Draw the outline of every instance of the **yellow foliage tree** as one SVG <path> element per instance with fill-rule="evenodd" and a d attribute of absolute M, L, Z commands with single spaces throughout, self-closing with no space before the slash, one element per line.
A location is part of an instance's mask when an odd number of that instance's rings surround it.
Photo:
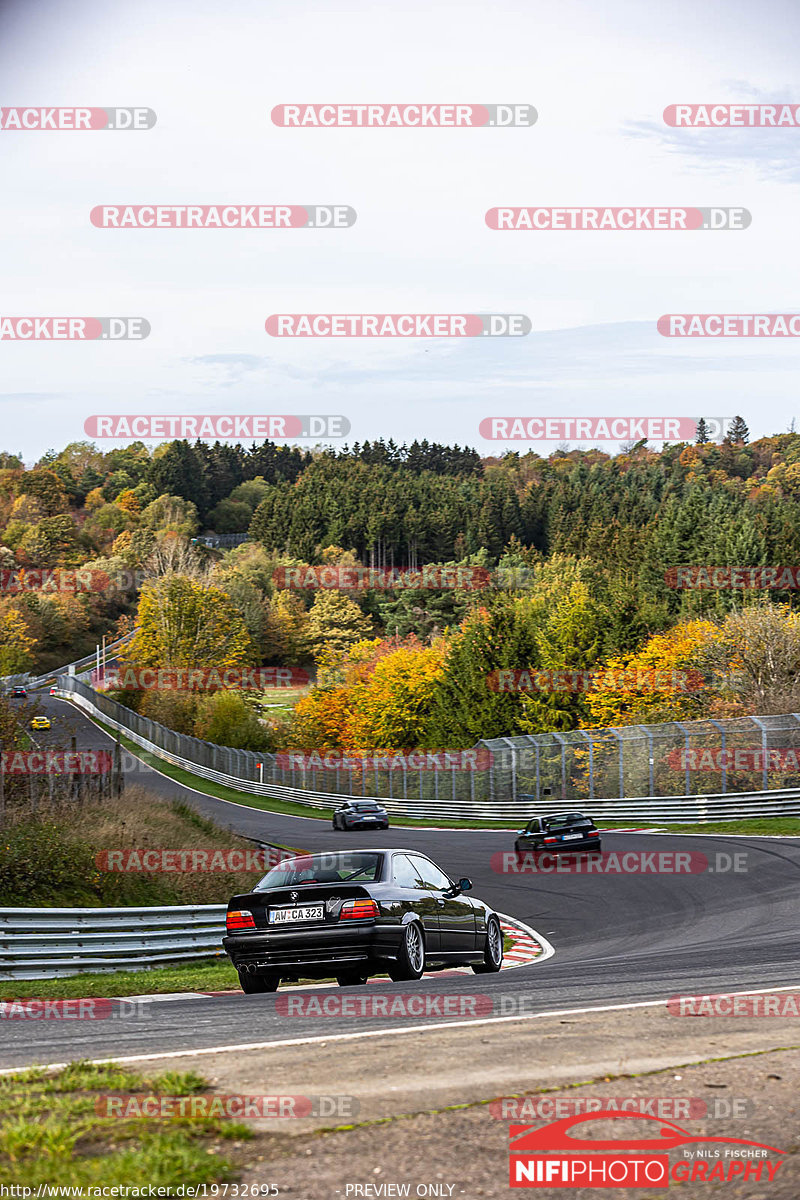
<path fill-rule="evenodd" d="M 138 631 L 126 650 L 125 659 L 136 667 L 160 668 L 179 667 L 234 669 L 249 666 L 255 661 L 255 651 L 243 620 L 227 595 L 217 588 L 180 575 L 171 575 L 145 585 L 141 593 L 138 612 Z"/>
<path fill-rule="evenodd" d="M 18 610 L 10 604 L 0 602 L 0 675 L 10 675 L 20 673 L 29 669 L 31 665 L 30 655 L 36 640 L 30 634 L 26 622 Z"/>
<path fill-rule="evenodd" d="M 592 727 L 605 727 L 697 718 L 705 714 L 709 706 L 708 690 L 703 686 L 701 674 L 705 651 L 720 637 L 719 627 L 708 620 L 682 622 L 667 633 L 655 635 L 636 653 L 609 659 L 603 665 L 608 678 L 586 696 Z M 636 672 L 642 672 L 641 679 L 647 685 L 638 690 L 636 686 Z"/>

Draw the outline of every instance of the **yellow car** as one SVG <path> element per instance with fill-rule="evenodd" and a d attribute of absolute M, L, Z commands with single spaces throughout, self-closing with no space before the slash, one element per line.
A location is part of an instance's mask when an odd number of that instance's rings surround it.
<path fill-rule="evenodd" d="M 39 716 L 32 719 L 30 725 L 31 729 L 36 730 L 49 730 L 51 727 L 51 722 L 49 718 L 45 716 Z"/>

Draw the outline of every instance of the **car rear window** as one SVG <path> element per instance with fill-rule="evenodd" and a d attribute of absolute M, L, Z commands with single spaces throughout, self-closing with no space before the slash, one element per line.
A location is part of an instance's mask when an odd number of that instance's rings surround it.
<path fill-rule="evenodd" d="M 359 803 L 351 806 L 358 811 L 373 812 L 379 811 L 379 806 L 375 804 Z"/>
<path fill-rule="evenodd" d="M 289 886 L 293 887 L 319 883 L 360 882 L 377 882 L 381 877 L 384 856 L 379 852 L 346 852 L 298 856 L 283 861 L 267 873 L 254 890 L 258 891 Z"/>
<path fill-rule="evenodd" d="M 548 817 L 543 819 L 544 825 L 548 830 L 562 828 L 578 824 L 591 823 L 589 818 L 579 813 L 570 813 L 557 816 Z"/>

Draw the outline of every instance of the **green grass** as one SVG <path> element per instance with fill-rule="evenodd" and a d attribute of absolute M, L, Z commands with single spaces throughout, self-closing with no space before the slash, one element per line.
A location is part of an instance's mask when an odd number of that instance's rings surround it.
<path fill-rule="evenodd" d="M 195 1073 L 170 1072 L 151 1078 L 111 1065 L 96 1066 L 78 1061 L 55 1074 L 36 1068 L 0 1077 L 0 1185 L 93 1187 L 149 1184 L 173 1194 L 179 1184 L 213 1184 L 237 1179 L 243 1165 L 242 1145 L 252 1137 L 251 1129 L 243 1124 L 223 1119 L 155 1118 L 127 1119 L 102 1115 L 102 1096 L 107 1093 L 189 1096 L 210 1091 L 206 1080 Z"/>
<path fill-rule="evenodd" d="M 83 974 L 54 979 L 0 981 L 0 999 L 6 1000 L 29 998 L 62 999 L 140 995 L 199 991 L 215 991 L 239 988 L 238 975 L 230 962 L 224 955 L 219 961 L 159 967 L 143 971 L 121 971 L 105 974 Z"/>
<path fill-rule="evenodd" d="M 694 833 L 701 832 L 706 833 L 758 835 L 787 835 L 800 836 L 800 818 L 782 817 L 767 817 L 765 818 L 749 818 L 720 822 L 710 822 L 702 824 L 664 824 L 653 827 L 663 828 L 671 832 Z"/>

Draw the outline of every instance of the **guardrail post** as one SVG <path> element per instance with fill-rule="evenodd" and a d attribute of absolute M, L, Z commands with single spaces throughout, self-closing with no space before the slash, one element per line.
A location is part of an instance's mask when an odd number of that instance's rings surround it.
<path fill-rule="evenodd" d="M 648 740 L 649 776 L 649 795 L 654 797 L 654 751 L 653 736 L 649 729 L 644 725 L 640 725 L 635 728 L 643 730 Z"/>
<path fill-rule="evenodd" d="M 768 764 L 767 749 L 767 729 L 759 717 L 753 716 L 751 718 L 761 730 L 762 754 L 763 759 L 762 768 L 762 786 L 764 791 L 769 790 Z"/>
<path fill-rule="evenodd" d="M 535 796 L 538 802 L 540 798 L 540 752 L 538 738 L 534 734 L 535 764 Z"/>
<path fill-rule="evenodd" d="M 687 797 L 692 794 L 690 786 L 690 768 L 689 764 L 690 760 L 690 735 L 684 724 L 679 721 L 674 722 L 684 734 L 685 766 L 685 794 Z"/>
<path fill-rule="evenodd" d="M 721 790 L 722 794 L 726 794 L 727 790 L 727 769 L 726 746 L 726 729 L 718 720 L 709 719 L 709 723 L 719 730 L 721 734 L 722 766 L 722 785 Z"/>
<path fill-rule="evenodd" d="M 554 731 L 552 735 L 561 746 L 561 782 L 562 800 L 566 801 L 566 740 L 558 733 Z"/>

